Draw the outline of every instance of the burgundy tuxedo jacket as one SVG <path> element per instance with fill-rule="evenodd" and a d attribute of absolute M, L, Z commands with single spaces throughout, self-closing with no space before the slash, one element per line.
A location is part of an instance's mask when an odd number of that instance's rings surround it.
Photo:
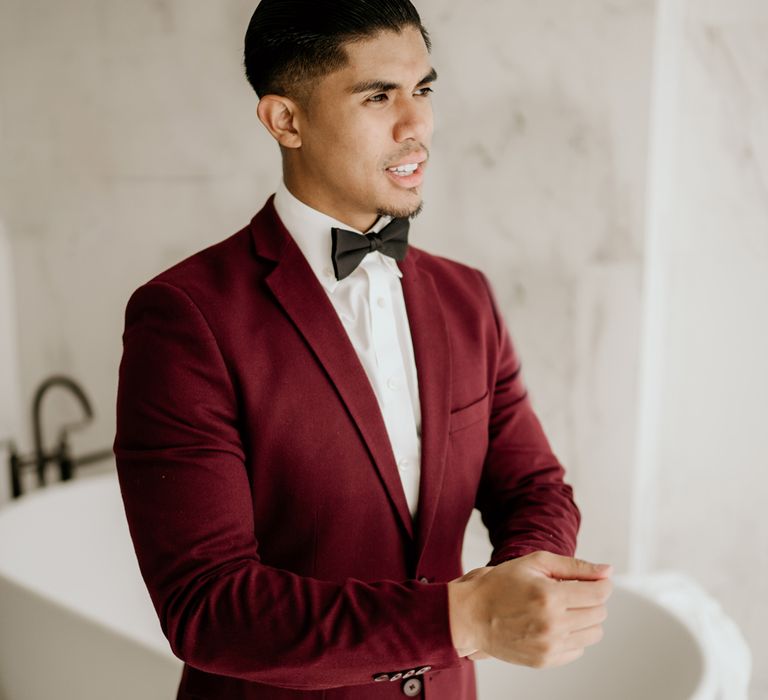
<path fill-rule="evenodd" d="M 415 696 L 437 700 L 475 700 L 474 662 L 456 655 L 449 628 L 447 582 L 461 575 L 462 538 L 473 508 L 479 509 L 494 548 L 489 566 L 538 550 L 573 555 L 580 515 L 521 381 L 520 363 L 486 277 L 480 271 L 410 246 L 400 269 L 417 370 L 422 416 L 421 482 L 417 517 L 412 522 L 379 406 L 364 369 L 326 293 L 275 212 L 271 197 L 247 227 L 156 276 L 133 292 L 126 309 L 114 448 L 122 497 L 140 569 L 171 650 L 185 662 L 177 698 L 187 700 L 318 699 L 371 700 Z"/>

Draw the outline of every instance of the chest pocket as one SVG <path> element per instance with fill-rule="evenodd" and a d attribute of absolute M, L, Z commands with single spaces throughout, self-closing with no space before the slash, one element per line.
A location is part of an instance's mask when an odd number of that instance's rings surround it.
<path fill-rule="evenodd" d="M 449 433 L 452 434 L 476 423 L 482 420 L 487 420 L 489 409 L 488 404 L 489 390 L 483 396 L 464 407 L 458 409 L 451 412 L 449 420 Z"/>

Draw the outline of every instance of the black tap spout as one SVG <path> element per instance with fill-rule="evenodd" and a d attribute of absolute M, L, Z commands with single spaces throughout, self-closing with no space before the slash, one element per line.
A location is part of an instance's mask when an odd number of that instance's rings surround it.
<path fill-rule="evenodd" d="M 34 395 L 32 416 L 38 485 L 43 486 L 45 482 L 45 467 L 48 461 L 56 458 L 57 454 L 49 455 L 45 454 L 44 442 L 42 432 L 41 412 L 43 399 L 48 390 L 56 386 L 60 386 L 69 390 L 79 402 L 85 415 L 83 419 L 62 429 L 62 434 L 69 428 L 83 426 L 90 422 L 93 417 L 93 413 L 90 402 L 79 384 L 69 377 L 56 375 L 48 378 L 41 383 Z"/>

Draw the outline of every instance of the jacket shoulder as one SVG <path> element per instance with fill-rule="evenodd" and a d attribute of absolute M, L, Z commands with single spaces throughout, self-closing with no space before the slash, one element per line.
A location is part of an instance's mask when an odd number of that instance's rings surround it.
<path fill-rule="evenodd" d="M 236 273 L 237 268 L 242 266 L 243 260 L 250 256 L 250 238 L 249 234 L 250 226 L 246 226 L 228 237 L 193 253 L 152 277 L 146 284 L 160 282 L 186 288 L 191 282 L 203 278 L 212 282 L 223 281 Z"/>

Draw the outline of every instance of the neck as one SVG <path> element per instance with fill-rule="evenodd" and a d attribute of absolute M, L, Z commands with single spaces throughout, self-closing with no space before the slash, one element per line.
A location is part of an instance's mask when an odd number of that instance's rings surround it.
<path fill-rule="evenodd" d="M 333 218 L 351 228 L 364 233 L 374 225 L 379 218 L 377 212 L 362 212 L 352 213 L 331 203 L 313 188 L 304 186 L 299 178 L 293 176 L 285 170 L 283 176 L 286 187 L 292 195 L 308 206 Z"/>

